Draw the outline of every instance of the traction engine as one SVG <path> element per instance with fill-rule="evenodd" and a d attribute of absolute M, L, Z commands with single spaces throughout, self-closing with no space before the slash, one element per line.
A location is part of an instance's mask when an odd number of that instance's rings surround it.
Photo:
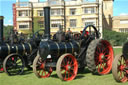
<path fill-rule="evenodd" d="M 29 69 L 33 69 L 30 66 L 32 63 L 37 53 L 37 51 L 40 40 L 39 38 L 35 38 L 35 37 L 37 33 L 36 32 L 33 36 L 33 38 L 32 38 L 26 42 L 18 43 L 17 44 L 9 43 L 4 42 L 3 37 L 3 17 L 0 17 L 0 72 L 4 72 L 3 71 L 7 73 L 9 75 L 15 75 L 22 74 L 24 70 L 25 66 L 26 67 Z"/>
<path fill-rule="evenodd" d="M 53 70 L 56 70 L 58 76 L 61 80 L 68 81 L 72 80 L 76 77 L 78 70 L 83 71 L 86 65 L 90 71 L 94 73 L 97 73 L 102 75 L 107 74 L 111 71 L 113 59 L 113 49 L 109 42 L 107 40 L 99 39 L 100 35 L 99 31 L 97 30 L 95 26 L 91 25 L 86 26 L 81 33 L 76 34 L 70 33 L 66 33 L 61 30 L 60 30 L 54 35 L 52 39 L 51 40 L 50 31 L 50 7 L 44 7 L 44 12 L 45 26 L 45 30 L 43 38 L 41 40 L 37 54 L 36 58 L 34 59 L 33 66 L 33 70 L 36 76 L 40 78 L 46 78 L 50 76 Z"/>

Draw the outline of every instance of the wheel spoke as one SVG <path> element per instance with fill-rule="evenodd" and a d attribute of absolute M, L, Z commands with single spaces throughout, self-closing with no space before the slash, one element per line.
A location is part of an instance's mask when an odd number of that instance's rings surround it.
<path fill-rule="evenodd" d="M 73 63 L 73 61 L 71 59 L 70 65 L 74 64 Z"/>
<path fill-rule="evenodd" d="M 122 79 L 122 71 L 120 71 L 120 76 Z"/>
<path fill-rule="evenodd" d="M 121 78 L 122 83 L 123 82 L 124 82 L 128 81 L 128 79 L 125 75 L 122 80 Z"/>
<path fill-rule="evenodd" d="M 111 55 L 105 55 L 106 59 L 106 60 L 110 60 L 111 59 Z"/>
<path fill-rule="evenodd" d="M 73 73 L 69 71 L 68 70 L 69 74 L 71 74 L 72 77 L 73 75 Z"/>
<path fill-rule="evenodd" d="M 68 71 L 68 79 L 70 77 L 70 73 Z"/>
<path fill-rule="evenodd" d="M 66 65 L 65 61 L 63 59 L 62 64 Z"/>
<path fill-rule="evenodd" d="M 46 71 L 44 70 L 45 75 L 46 75 Z"/>
<path fill-rule="evenodd" d="M 98 51 L 99 49 L 99 54 L 102 53 L 102 52 L 100 48 L 101 47 L 97 47 Z"/>
<path fill-rule="evenodd" d="M 66 71 L 67 73 L 66 69 L 64 73 L 65 74 L 65 78 L 63 79 L 66 79 Z"/>
<path fill-rule="evenodd" d="M 101 63 L 99 63 L 98 67 L 98 71 L 101 67 Z"/>
<path fill-rule="evenodd" d="M 104 69 L 104 63 L 101 64 L 101 69 L 105 70 Z"/>
<path fill-rule="evenodd" d="M 104 55 L 108 49 L 109 48 L 105 48 L 103 51 Z"/>

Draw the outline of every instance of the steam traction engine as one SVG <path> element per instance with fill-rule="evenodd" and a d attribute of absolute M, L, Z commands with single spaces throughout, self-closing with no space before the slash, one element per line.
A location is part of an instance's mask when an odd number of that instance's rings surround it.
<path fill-rule="evenodd" d="M 3 17 L 0 17 L 0 72 L 4 71 L 9 75 L 13 75 L 22 74 L 24 70 L 24 67 L 26 67 L 30 69 L 30 65 L 31 65 L 37 53 L 37 51 L 40 40 L 39 38 L 35 38 L 35 37 L 31 39 L 27 42 L 26 43 L 24 42 L 15 44 L 5 43 L 3 40 Z M 36 36 L 36 35 L 37 34 L 33 35 Z"/>
<path fill-rule="evenodd" d="M 112 67 L 113 55 L 113 49 L 109 42 L 105 40 L 101 39 L 99 39 L 99 33 L 96 28 L 92 25 L 87 25 L 89 26 L 85 27 L 81 34 L 72 34 L 64 33 L 60 31 L 55 34 L 52 40 L 50 37 L 50 7 L 46 7 L 44 8 L 45 26 L 45 32 L 44 36 L 41 40 L 36 58 L 34 59 L 33 66 L 33 70 L 36 76 L 40 78 L 46 78 L 50 76 L 52 72 L 52 71 L 56 69 L 57 74 L 59 78 L 65 81 L 69 81 L 74 79 L 76 77 L 78 69 L 83 71 L 86 65 L 90 71 L 94 73 L 95 72 L 102 75 L 102 74 L 106 74 L 109 73 Z"/>
<path fill-rule="evenodd" d="M 124 54 L 116 56 L 113 63 L 112 70 L 113 75 L 114 79 L 118 82 L 127 82 L 128 80 L 128 42 L 126 42 L 123 47 L 123 51 L 121 52 Z"/>

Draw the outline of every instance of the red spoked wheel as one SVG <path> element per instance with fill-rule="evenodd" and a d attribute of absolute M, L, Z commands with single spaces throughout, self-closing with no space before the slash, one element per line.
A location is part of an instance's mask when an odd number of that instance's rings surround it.
<path fill-rule="evenodd" d="M 128 60 L 125 60 L 123 55 L 119 56 L 119 54 L 114 60 L 112 68 L 112 72 L 114 79 L 118 82 L 123 82 L 123 83 L 128 81 Z"/>
<path fill-rule="evenodd" d="M 76 58 L 72 55 L 68 53 L 63 55 L 62 55 L 59 59 L 57 63 L 56 68 L 57 74 L 60 79 L 66 81 L 70 81 L 74 79 L 76 77 L 78 69 L 78 64 Z"/>
<path fill-rule="evenodd" d="M 107 74 L 111 71 L 113 59 L 114 59 L 113 56 L 113 48 L 112 47 L 106 40 L 102 40 L 97 46 L 96 48 L 95 55 L 95 62 L 97 70 L 98 73 L 104 75 L 102 74 Z"/>
<path fill-rule="evenodd" d="M 50 76 L 53 70 L 52 71 L 52 67 L 47 67 L 44 65 L 48 62 L 51 62 L 51 59 L 49 59 L 43 60 L 40 56 L 36 56 L 35 60 L 34 58 L 33 67 L 33 71 L 38 78 L 46 78 Z"/>
<path fill-rule="evenodd" d="M 101 39 L 95 39 L 97 40 L 93 40 L 89 45 L 87 51 L 86 58 L 87 66 L 90 71 L 94 73 L 96 72 L 101 75 L 107 74 L 111 71 L 113 59 L 114 59 L 113 55 L 114 57 L 113 53 L 113 49 L 109 42 L 105 40 Z"/>

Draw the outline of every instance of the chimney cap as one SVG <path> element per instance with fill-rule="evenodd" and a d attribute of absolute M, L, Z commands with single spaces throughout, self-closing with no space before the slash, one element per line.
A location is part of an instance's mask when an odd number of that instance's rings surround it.
<path fill-rule="evenodd" d="M 0 20 L 4 19 L 4 17 L 2 16 L 0 16 Z"/>

